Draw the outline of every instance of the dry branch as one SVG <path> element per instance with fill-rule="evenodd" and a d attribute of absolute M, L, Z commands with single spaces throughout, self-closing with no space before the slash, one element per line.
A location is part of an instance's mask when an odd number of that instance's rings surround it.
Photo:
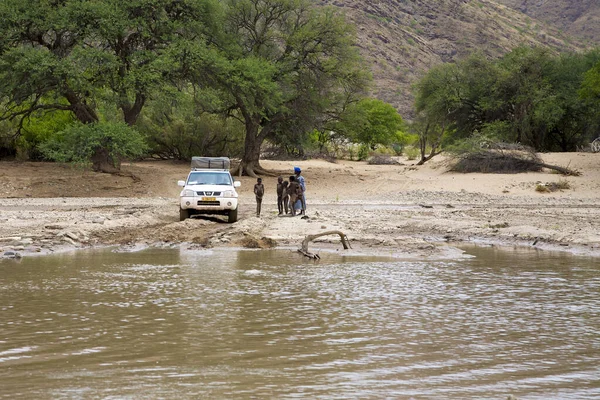
<path fill-rule="evenodd" d="M 503 148 L 499 149 L 484 150 L 472 153 L 468 153 L 460 156 L 458 161 L 455 165 L 451 167 L 451 171 L 466 173 L 476 172 L 483 173 L 514 173 L 540 171 L 544 168 L 554 170 L 564 175 L 573 176 L 579 176 L 580 172 L 568 168 L 544 163 L 542 159 L 533 151 L 525 151 Z"/>
<path fill-rule="evenodd" d="M 311 235 L 307 235 L 303 241 L 301 249 L 298 249 L 298 252 L 302 253 L 307 257 L 315 259 L 320 259 L 319 254 L 310 253 L 308 250 L 308 244 L 312 241 L 322 236 L 330 235 L 335 234 L 339 235 L 344 249 L 349 249 L 349 241 L 347 237 L 343 232 L 339 231 L 328 231 L 317 234 Z"/>

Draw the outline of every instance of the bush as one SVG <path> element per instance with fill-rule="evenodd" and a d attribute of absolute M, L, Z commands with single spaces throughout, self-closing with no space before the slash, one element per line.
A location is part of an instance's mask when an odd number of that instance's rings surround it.
<path fill-rule="evenodd" d="M 566 190 L 571 189 L 571 186 L 569 182 L 565 180 L 560 180 L 557 182 L 552 182 L 544 184 L 537 184 L 535 190 L 538 192 L 555 192 L 561 190 Z"/>
<path fill-rule="evenodd" d="M 361 144 L 359 147 L 358 151 L 357 156 L 358 161 L 363 161 L 367 159 L 369 155 L 369 146 L 365 144 Z"/>
<path fill-rule="evenodd" d="M 396 142 L 391 145 L 397 156 L 402 155 L 406 147 L 417 143 L 419 139 L 418 135 L 402 132 L 398 132 L 397 135 Z"/>
<path fill-rule="evenodd" d="M 420 156 L 420 152 L 419 148 L 412 146 L 408 146 L 410 147 L 406 147 L 403 152 L 405 156 L 406 156 L 408 160 L 415 160 Z"/>
<path fill-rule="evenodd" d="M 66 129 L 73 125 L 76 122 L 70 112 L 62 111 L 49 112 L 42 115 L 35 115 L 26 120 L 20 135 L 16 143 L 20 159 L 36 160 L 40 160 L 44 159 L 44 154 L 40 149 L 41 144 L 50 140 L 56 133 Z"/>
<path fill-rule="evenodd" d="M 118 168 L 122 159 L 139 157 L 145 154 L 148 148 L 142 135 L 136 130 L 124 123 L 95 123 L 93 124 L 76 124 L 54 135 L 48 140 L 40 145 L 39 149 L 47 159 L 62 162 L 71 162 L 81 164 L 90 164 L 97 151 L 103 149 L 115 165 L 112 166 Z"/>
<path fill-rule="evenodd" d="M 484 173 L 509 173 L 532 172 L 538 172 L 542 170 L 542 160 L 534 153 L 510 150 L 511 151 L 483 150 L 473 153 L 465 154 L 449 169 L 454 172 L 471 173 L 475 172 Z"/>
<path fill-rule="evenodd" d="M 368 163 L 368 164 L 373 165 L 395 165 L 400 164 L 397 160 L 388 155 L 376 154 L 369 158 Z"/>

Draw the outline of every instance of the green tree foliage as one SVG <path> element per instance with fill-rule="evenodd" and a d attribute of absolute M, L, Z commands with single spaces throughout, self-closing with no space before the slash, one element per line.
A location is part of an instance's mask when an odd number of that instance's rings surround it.
<path fill-rule="evenodd" d="M 144 138 L 137 130 L 121 122 L 122 123 L 105 123 L 75 124 L 53 136 L 41 145 L 40 149 L 47 158 L 53 160 L 61 162 L 70 162 L 86 164 L 92 161 L 94 170 L 105 170 L 105 159 L 111 160 L 111 167 L 118 170 L 120 163 L 124 158 L 132 158 L 140 156 L 146 152 L 147 148 Z"/>
<path fill-rule="evenodd" d="M 21 133 L 16 141 L 19 157 L 23 159 L 28 159 L 39 160 L 44 158 L 38 147 L 43 143 L 51 139 L 56 133 L 68 128 L 75 122 L 71 113 L 64 111 L 59 111 L 47 114 L 41 113 L 36 113 L 29 117 L 24 124 Z"/>
<path fill-rule="evenodd" d="M 600 61 L 596 65 L 586 72 L 584 79 L 582 83 L 582 87 L 580 92 L 581 98 L 590 98 L 596 100 L 600 100 Z"/>
<path fill-rule="evenodd" d="M 432 68 L 429 72 L 416 86 L 416 94 L 415 105 L 417 113 L 417 117 L 411 126 L 411 131 L 419 137 L 420 160 L 418 161 L 419 166 L 440 153 L 442 141 L 451 122 L 458 111 L 464 108 L 461 95 L 466 86 L 459 78 L 460 67 L 455 64 L 443 64 Z M 430 149 L 429 156 L 425 153 Z"/>
<path fill-rule="evenodd" d="M 211 6 L 209 0 L 190 0 L 185 2 L 174 0 L 95 0 L 49 2 L 36 0 L 4 0 L 0 5 L 0 94 L 6 101 L 6 109 L 2 117 L 23 119 L 36 110 L 66 110 L 72 112 L 79 121 L 86 123 L 99 121 L 95 105 L 98 97 L 109 96 L 122 114 L 123 120 L 130 125 L 135 122 L 145 103 L 155 91 L 175 78 L 174 60 L 178 59 L 186 44 L 210 32 Z"/>
<path fill-rule="evenodd" d="M 75 119 L 83 123 L 93 123 L 103 120 L 98 111 L 98 104 L 111 105 L 110 114 L 120 114 L 120 119 L 131 126 L 135 123 L 148 100 L 161 94 L 165 89 L 185 82 L 187 72 L 179 67 L 179 63 L 191 46 L 203 46 L 211 37 L 218 36 L 218 2 L 211 0 L 101 0 L 58 1 L 52 2 L 37 0 L 5 0 L 0 3 L 0 98 L 4 106 L 0 114 L 0 119 L 17 120 L 17 132 L 21 132 L 28 118 L 36 113 L 60 110 L 72 113 Z"/>
<path fill-rule="evenodd" d="M 222 115 L 207 112 L 202 104 L 195 101 L 192 94 L 184 91 L 154 101 L 146 107 L 145 111 L 135 126 L 146 135 L 150 148 L 150 154 L 156 157 L 168 159 L 190 160 L 192 156 L 198 155 L 211 156 L 221 156 L 225 154 L 235 157 L 240 157 L 243 143 L 244 127 L 236 119 L 226 118 Z"/>
<path fill-rule="evenodd" d="M 571 151 L 590 140 L 598 128 L 592 117 L 594 108 L 590 102 L 582 102 L 579 93 L 585 74 L 600 58 L 598 51 L 591 51 L 585 54 L 572 54 L 554 55 L 545 49 L 521 47 L 498 60 L 490 61 L 477 54 L 454 64 L 446 64 L 433 68 L 416 86 L 416 109 L 419 114 L 416 130 L 420 132 L 422 156 L 424 147 L 429 146 L 434 149 L 443 142 L 449 143 L 481 133 L 488 137 L 495 137 L 499 140 L 517 142 L 544 151 Z"/>
<path fill-rule="evenodd" d="M 323 123 L 325 113 L 341 108 L 350 101 L 355 101 L 364 88 L 367 78 L 354 45 L 354 36 L 350 25 L 331 8 L 316 8 L 307 0 L 227 0 L 224 24 L 227 36 L 210 52 L 198 51 L 191 65 L 197 71 L 197 82 L 201 85 L 211 84 L 219 88 L 227 102 L 225 108 L 231 116 L 239 118 L 245 128 L 244 152 L 239 172 L 253 176 L 257 173 L 269 173 L 260 167 L 259 161 L 262 143 L 268 138 L 286 132 L 286 128 L 292 127 L 306 135 L 314 128 Z"/>
<path fill-rule="evenodd" d="M 600 62 L 598 62 L 589 70 L 586 73 L 579 92 L 580 97 L 590 109 L 595 110 L 593 114 L 595 130 L 594 137 L 600 137 Z"/>
<path fill-rule="evenodd" d="M 404 128 L 404 121 L 393 106 L 383 101 L 377 99 L 365 98 L 356 103 L 350 105 L 342 115 L 339 121 L 334 124 L 333 128 L 336 132 L 342 133 L 351 140 L 356 143 L 364 144 L 374 150 L 378 144 L 385 146 L 401 142 L 401 132 Z"/>

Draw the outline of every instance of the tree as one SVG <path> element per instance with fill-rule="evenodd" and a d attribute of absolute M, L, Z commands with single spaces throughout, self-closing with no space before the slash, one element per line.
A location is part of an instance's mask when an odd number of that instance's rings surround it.
<path fill-rule="evenodd" d="M 564 54 L 556 58 L 548 74 L 548 79 L 552 88 L 552 95 L 536 106 L 535 112 L 540 124 L 544 126 L 547 134 L 543 150 L 574 151 L 593 140 L 597 135 L 599 121 L 594 118 L 598 105 L 590 101 L 582 101 L 578 91 L 582 87 L 586 74 L 600 58 L 600 51 L 592 51 L 582 54 Z"/>
<path fill-rule="evenodd" d="M 0 7 L 0 47 L 3 51 L 0 60 L 1 93 L 8 98 L 10 107 L 5 117 L 27 116 L 37 109 L 72 111 L 83 124 L 99 120 L 93 105 L 96 97 L 110 94 L 123 114 L 123 120 L 130 125 L 134 123 L 152 91 L 166 83 L 173 66 L 173 52 L 179 52 L 186 40 L 196 40 L 204 31 L 210 17 L 210 4 L 208 0 L 185 1 L 165 0 L 148 0 L 60 1 L 53 3 L 36 0 L 5 0 Z"/>
<path fill-rule="evenodd" d="M 358 98 L 365 87 L 367 76 L 361 66 L 350 25 L 331 8 L 316 8 L 307 0 L 228 0 L 224 26 L 228 35 L 210 52 L 198 51 L 197 58 L 191 65 L 196 68 L 199 85 L 207 84 L 218 86 L 230 104 L 225 107 L 230 116 L 239 118 L 245 127 L 244 153 L 237 173 L 253 176 L 257 174 L 269 174 L 259 163 L 261 147 L 265 139 L 292 124 L 306 134 L 321 123 L 326 113 Z"/>
<path fill-rule="evenodd" d="M 447 144 L 479 134 L 501 141 L 516 142 L 533 147 L 539 151 L 571 151 L 589 140 L 598 129 L 598 121 L 594 122 L 592 115 L 595 109 L 593 102 L 581 100 L 578 95 L 584 75 L 600 58 L 598 51 L 591 51 L 584 54 L 565 54 L 558 56 L 551 53 L 546 49 L 521 47 L 514 50 L 500 59 L 492 62 L 476 54 L 454 64 L 445 64 L 432 68 L 416 86 L 417 92 L 415 106 L 418 113 L 416 128 L 421 138 L 421 161 L 425 163 L 431 156 L 425 156 L 425 149 L 430 145 L 434 156 L 443 137 Z"/>
<path fill-rule="evenodd" d="M 589 99 L 600 100 L 600 62 L 599 62 L 586 72 L 583 80 L 581 89 L 580 94 L 582 98 Z"/>
<path fill-rule="evenodd" d="M 207 112 L 204 105 L 195 101 L 193 94 L 186 91 L 177 91 L 155 100 L 148 104 L 136 125 L 137 129 L 144 133 L 150 146 L 150 154 L 155 157 L 166 159 L 191 160 L 194 155 L 213 156 L 221 156 L 225 154 L 231 156 L 240 156 L 243 142 L 243 126 L 236 120 L 227 118 L 218 114 Z M 203 95 L 209 97 L 208 92 Z"/>
<path fill-rule="evenodd" d="M 81 163 L 85 164 L 92 161 L 94 171 L 114 172 L 120 169 L 120 163 L 122 159 L 143 155 L 147 148 L 143 136 L 134 129 L 123 123 L 97 123 L 83 124 L 79 123 L 71 126 L 55 135 L 49 140 L 41 145 L 40 148 L 46 157 L 56 161 Z M 111 160 L 112 171 L 106 171 L 105 159 Z"/>
<path fill-rule="evenodd" d="M 173 74 L 180 71 L 173 67 L 190 42 L 202 41 L 214 32 L 213 0 L 130 0 L 76 1 L 4 0 L 0 5 L 0 96 L 5 102 L 5 109 L 0 114 L 0 119 L 17 119 L 19 132 L 25 120 L 35 112 L 59 110 L 69 111 L 82 123 L 92 123 L 100 121 L 96 106 L 101 99 L 107 99 L 114 103 L 121 114 L 123 121 L 130 125 L 135 123 L 148 99 L 163 86 L 174 84 L 180 76 Z"/>
<path fill-rule="evenodd" d="M 594 125 L 595 129 L 590 140 L 600 136 L 600 62 L 598 62 L 591 69 L 586 72 L 579 91 L 579 96 L 593 111 L 592 117 L 594 118 Z"/>
<path fill-rule="evenodd" d="M 357 143 L 362 143 L 368 145 L 373 151 L 378 144 L 386 146 L 395 142 L 398 138 L 398 134 L 404 127 L 404 121 L 393 106 L 383 101 L 377 99 L 365 98 L 356 103 L 350 105 L 342 115 L 339 122 L 333 125 L 332 129 L 339 133 L 343 133 L 347 137 Z"/>
<path fill-rule="evenodd" d="M 419 136 L 420 159 L 417 165 L 421 165 L 435 156 L 441 153 L 441 144 L 454 115 L 462 108 L 463 104 L 460 95 L 460 81 L 456 79 L 459 75 L 459 67 L 455 64 L 443 64 L 432 68 L 416 86 L 416 92 L 415 106 L 417 113 L 417 118 L 412 126 L 413 132 Z M 428 147 L 431 154 L 426 154 Z"/>

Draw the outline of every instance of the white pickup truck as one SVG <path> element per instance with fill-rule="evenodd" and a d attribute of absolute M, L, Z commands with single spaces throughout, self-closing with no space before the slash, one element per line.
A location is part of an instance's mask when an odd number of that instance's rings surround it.
<path fill-rule="evenodd" d="M 178 181 L 178 185 L 183 188 L 180 194 L 180 222 L 194 215 L 215 215 L 227 215 L 229 224 L 238 220 L 238 194 L 235 189 L 242 183 L 234 180 L 229 171 L 230 161 L 225 157 L 192 157 L 192 168 L 186 180 Z"/>

